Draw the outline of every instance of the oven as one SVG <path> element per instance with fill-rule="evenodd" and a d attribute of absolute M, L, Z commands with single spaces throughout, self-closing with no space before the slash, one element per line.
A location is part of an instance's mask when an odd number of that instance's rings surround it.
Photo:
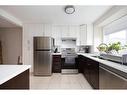
<path fill-rule="evenodd" d="M 68 55 L 64 57 L 62 57 L 62 69 L 77 69 L 78 66 L 77 65 L 78 61 L 77 63 L 78 59 L 79 58 L 75 55 Z"/>
<path fill-rule="evenodd" d="M 78 73 L 78 55 L 74 52 L 72 52 L 72 49 L 69 49 L 65 50 L 62 54 L 62 59 L 61 60 L 62 64 L 61 68 L 62 66 L 62 73 L 66 74 L 64 73 L 66 73 L 70 74 L 68 73 Z"/>

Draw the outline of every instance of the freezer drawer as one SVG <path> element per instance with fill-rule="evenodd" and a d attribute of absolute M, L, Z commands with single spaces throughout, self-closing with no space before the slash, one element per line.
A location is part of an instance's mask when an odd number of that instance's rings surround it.
<path fill-rule="evenodd" d="M 127 89 L 127 79 L 126 79 L 111 71 L 103 67 L 99 66 L 99 89 Z"/>
<path fill-rule="evenodd" d="M 52 58 L 51 51 L 35 51 L 34 56 L 34 75 L 51 75 L 52 69 Z"/>

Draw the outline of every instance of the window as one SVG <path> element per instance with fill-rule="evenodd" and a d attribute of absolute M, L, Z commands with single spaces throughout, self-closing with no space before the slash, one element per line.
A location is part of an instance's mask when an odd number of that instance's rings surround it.
<path fill-rule="evenodd" d="M 109 43 L 118 42 L 118 41 L 121 42 L 122 46 L 123 45 L 127 44 L 127 29 L 126 29 L 124 30 L 123 30 L 111 33 L 108 34 L 104 34 L 104 43 L 109 44 Z"/>

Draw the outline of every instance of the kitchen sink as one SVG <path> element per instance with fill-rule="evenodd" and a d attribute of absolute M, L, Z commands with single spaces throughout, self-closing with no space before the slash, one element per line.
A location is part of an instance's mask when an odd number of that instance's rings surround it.
<path fill-rule="evenodd" d="M 90 56 L 92 57 L 101 59 L 110 61 L 115 62 L 120 64 L 127 65 L 127 58 L 126 54 L 124 58 L 119 56 L 111 55 L 102 54 L 104 55 L 102 56 L 103 55 L 98 56 L 96 55 Z"/>
<path fill-rule="evenodd" d="M 91 57 L 99 58 L 97 57 L 99 56 L 94 56 L 96 55 L 92 56 Z"/>
<path fill-rule="evenodd" d="M 91 57 L 102 59 L 100 56 L 94 55 L 92 56 Z"/>

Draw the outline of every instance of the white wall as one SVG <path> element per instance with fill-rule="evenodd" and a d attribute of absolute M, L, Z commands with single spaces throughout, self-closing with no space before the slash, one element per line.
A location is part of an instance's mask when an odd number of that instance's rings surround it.
<path fill-rule="evenodd" d="M 43 24 L 24 24 L 23 27 L 23 63 L 26 65 L 31 65 L 32 66 L 31 69 L 31 73 L 33 70 L 33 37 L 36 36 L 43 36 L 44 34 L 44 28 Z"/>
<path fill-rule="evenodd" d="M 18 60 L 18 56 L 22 56 L 22 29 L 20 28 L 1 28 L 0 31 L 0 39 L 2 42 L 2 49 L 3 59 L 3 63 L 8 64 L 17 64 Z"/>

